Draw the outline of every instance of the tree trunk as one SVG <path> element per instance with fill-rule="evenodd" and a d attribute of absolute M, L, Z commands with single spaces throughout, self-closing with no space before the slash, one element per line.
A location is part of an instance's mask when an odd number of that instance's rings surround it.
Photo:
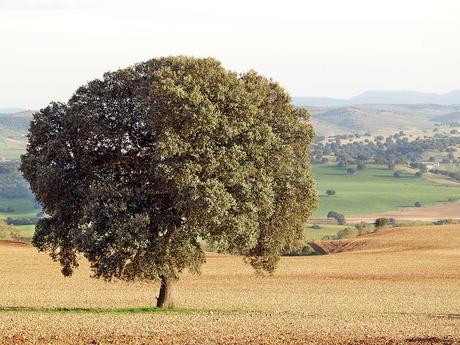
<path fill-rule="evenodd" d="M 173 308 L 175 305 L 174 294 L 175 296 L 175 287 L 176 279 L 164 276 L 161 276 L 161 283 L 159 295 L 157 298 L 157 307 L 162 308 Z"/>

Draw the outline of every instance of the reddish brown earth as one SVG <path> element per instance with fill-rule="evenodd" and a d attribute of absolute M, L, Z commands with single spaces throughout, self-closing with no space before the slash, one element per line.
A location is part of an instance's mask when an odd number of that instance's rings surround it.
<path fill-rule="evenodd" d="M 13 241 L 7 240 L 0 240 L 0 247 L 8 247 L 12 248 L 17 247 L 30 247 L 30 245 L 20 242 Z"/>

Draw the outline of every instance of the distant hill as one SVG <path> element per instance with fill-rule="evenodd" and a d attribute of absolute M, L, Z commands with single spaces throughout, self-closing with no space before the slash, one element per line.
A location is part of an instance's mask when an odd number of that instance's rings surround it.
<path fill-rule="evenodd" d="M 0 113 L 0 137 L 10 138 L 23 141 L 26 140 L 26 135 L 32 119 L 33 111 L 20 109 L 22 111 L 11 113 Z M 13 109 L 12 107 L 7 109 Z"/>
<path fill-rule="evenodd" d="M 460 121 L 460 111 L 455 111 L 457 112 L 448 113 L 448 114 L 435 117 L 432 121 L 438 123 L 459 123 Z"/>
<path fill-rule="evenodd" d="M 451 105 L 460 104 L 460 90 L 455 90 L 448 93 L 442 94 L 407 91 L 367 91 L 349 99 L 340 99 L 320 97 L 294 97 L 293 101 L 295 105 L 300 106 L 327 107 L 342 107 L 354 105 L 369 104 L 403 104 L 407 105 L 412 104 L 426 104 Z"/>
<path fill-rule="evenodd" d="M 460 105 L 451 106 L 430 104 L 399 105 L 385 104 L 365 104 L 334 108 L 327 108 L 307 107 L 310 111 L 313 125 L 318 135 L 332 135 L 346 133 L 360 133 L 369 131 L 374 132 L 378 130 L 387 130 L 398 131 L 403 129 L 416 128 L 429 128 L 433 127 L 433 122 L 457 122 L 455 114 L 460 117 Z"/>
<path fill-rule="evenodd" d="M 7 114 L 16 113 L 26 111 L 28 110 L 20 108 L 14 107 L 10 107 L 12 108 L 0 108 L 0 114 Z"/>

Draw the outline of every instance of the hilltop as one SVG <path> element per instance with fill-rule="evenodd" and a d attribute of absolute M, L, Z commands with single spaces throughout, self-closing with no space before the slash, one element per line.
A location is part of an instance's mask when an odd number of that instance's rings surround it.
<path fill-rule="evenodd" d="M 21 112 L 27 111 L 26 109 L 15 107 L 10 107 L 6 108 L 0 108 L 0 114 L 9 114 Z"/>
<path fill-rule="evenodd" d="M 331 107 L 341 107 L 353 105 L 368 104 L 428 104 L 449 105 L 460 104 L 460 90 L 454 90 L 450 92 L 442 94 L 410 91 L 399 91 L 377 90 L 375 91 L 367 91 L 348 99 L 341 99 L 322 97 L 293 97 L 293 102 L 298 106 Z"/>
<path fill-rule="evenodd" d="M 5 112 L 5 110 L 0 109 L 0 137 L 15 139 L 25 141 L 26 139 L 26 135 L 32 119 L 34 111 L 28 110 L 22 110 L 15 112 Z"/>

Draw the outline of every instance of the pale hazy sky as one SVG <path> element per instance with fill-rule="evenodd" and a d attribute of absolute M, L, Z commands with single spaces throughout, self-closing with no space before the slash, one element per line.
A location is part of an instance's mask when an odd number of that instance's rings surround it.
<path fill-rule="evenodd" d="M 460 88 L 460 0 L 351 0 L 281 1 L 235 0 L 229 1 L 205 0 L 0 0 L 0 107 L 41 108 L 53 100 L 66 101 L 77 87 L 101 75 L 105 71 L 127 66 L 154 57 L 177 54 L 216 57 L 228 68 L 239 72 L 254 69 L 278 81 L 294 96 L 315 96 L 350 97 L 363 91 L 381 89 L 444 92 Z"/>

